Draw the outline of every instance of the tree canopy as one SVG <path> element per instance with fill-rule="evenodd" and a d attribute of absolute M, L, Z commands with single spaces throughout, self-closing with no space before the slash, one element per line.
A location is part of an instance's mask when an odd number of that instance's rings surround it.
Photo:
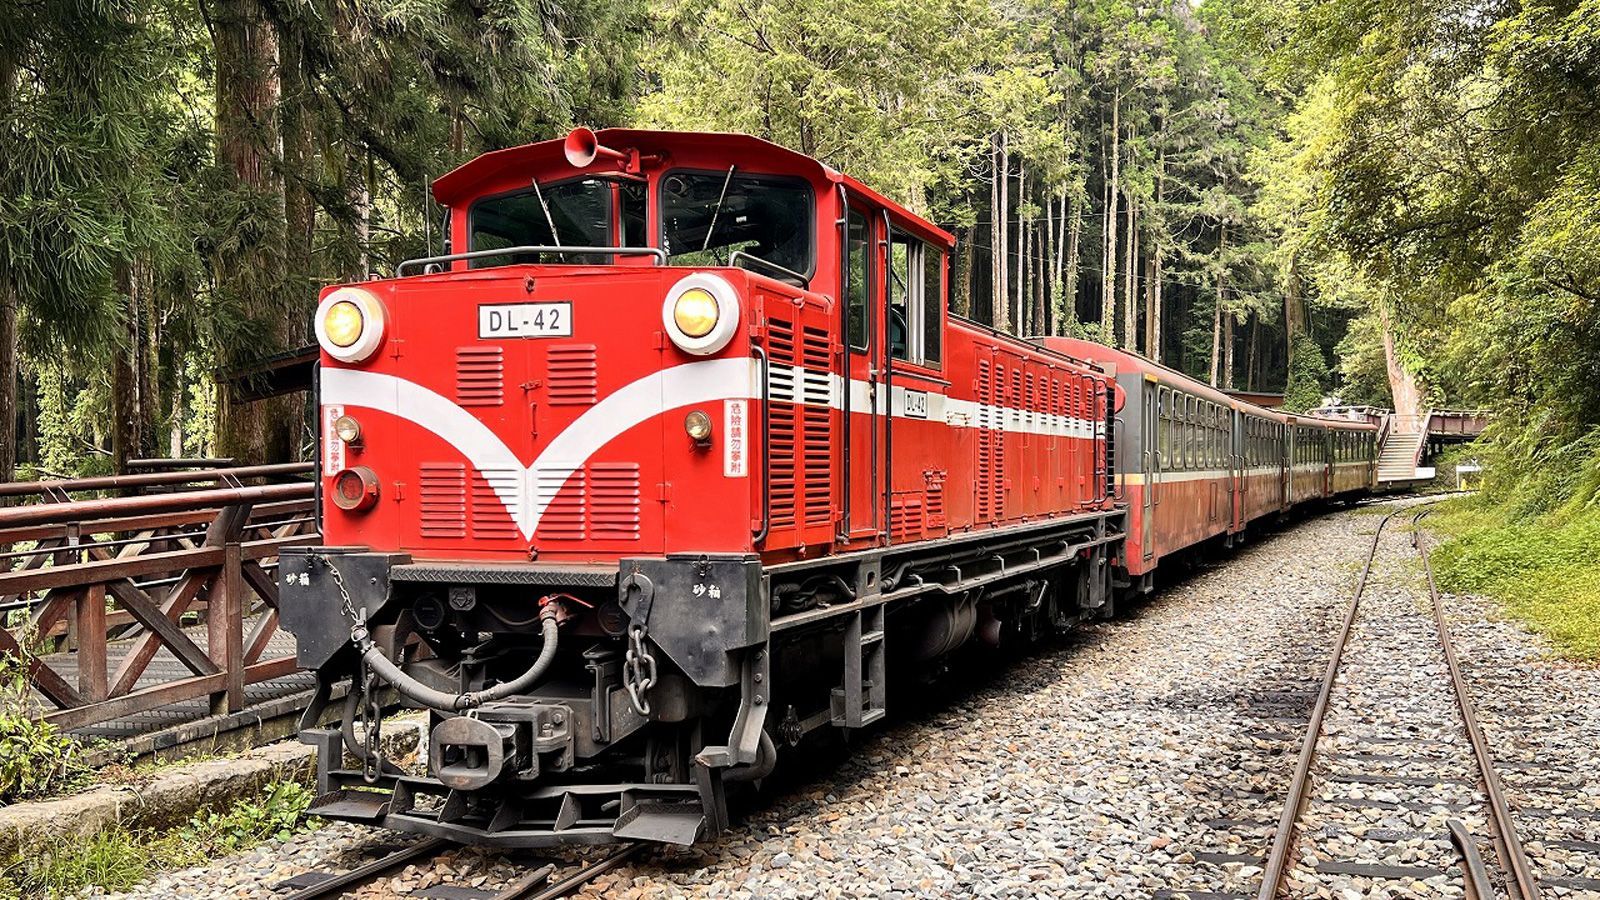
<path fill-rule="evenodd" d="M 1498 447 L 1536 469 L 1589 471 L 1594 491 L 1600 410 L 1600 149 L 1591 138 L 1600 105 L 1600 0 L 1485 5 L 1457 0 L 1128 2 L 1124 0 L 851 0 L 552 0 L 64 0 L 9 5 L 0 25 L 0 402 L 17 429 L 0 466 L 72 475 L 161 451 L 274 459 L 306 454 L 310 439 L 303 402 L 240 403 L 215 380 L 303 343 L 317 287 L 385 269 L 437 239 L 438 211 L 428 200 L 429 179 L 482 151 L 555 136 L 576 124 L 746 131 L 780 142 L 858 176 L 955 232 L 954 311 L 1021 333 L 1081 334 L 1126 347 L 1222 387 L 1285 392 L 1296 409 L 1329 399 L 1398 406 L 1486 406 L 1500 411 Z"/>

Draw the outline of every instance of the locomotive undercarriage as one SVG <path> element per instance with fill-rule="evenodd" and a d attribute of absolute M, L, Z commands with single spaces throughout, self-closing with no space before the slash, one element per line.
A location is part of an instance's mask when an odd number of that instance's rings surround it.
<path fill-rule="evenodd" d="M 766 776 L 782 751 L 820 728 L 863 728 L 886 714 L 888 668 L 924 671 L 971 641 L 1007 653 L 1053 631 L 1112 612 L 1112 567 L 1124 531 L 1122 512 L 1095 513 L 764 567 L 756 556 L 693 555 L 624 560 L 619 566 L 429 563 L 352 548 L 307 548 L 283 553 L 281 615 L 299 641 L 301 664 L 317 670 L 322 700 L 342 681 L 351 683 L 344 729 L 306 728 L 301 737 L 319 750 L 316 814 L 486 845 L 518 848 L 637 839 L 691 844 L 727 827 L 727 788 Z M 394 685 L 411 706 L 431 705 L 426 773 L 402 771 L 377 754 L 364 721 L 389 684 L 374 651 L 395 664 Z M 535 656 L 544 656 L 545 620 L 556 622 L 553 660 L 527 690 L 495 698 L 496 687 L 525 678 Z"/>

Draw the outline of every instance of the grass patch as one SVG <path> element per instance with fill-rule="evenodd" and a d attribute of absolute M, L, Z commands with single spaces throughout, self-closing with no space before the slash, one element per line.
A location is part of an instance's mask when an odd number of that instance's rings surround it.
<path fill-rule="evenodd" d="M 78 744 L 54 725 L 38 719 L 28 703 L 30 688 L 25 664 L 11 654 L 0 655 L 0 806 L 22 800 L 42 798 L 76 790 L 88 782 L 90 773 Z"/>
<path fill-rule="evenodd" d="M 0 872 L 0 898 L 66 897 L 95 886 L 108 891 L 122 890 L 160 872 L 200 865 L 224 855 L 245 850 L 270 839 L 284 839 L 307 827 L 305 812 L 314 797 L 310 788 L 296 781 L 272 783 L 261 795 L 223 810 L 207 810 L 196 814 L 181 828 L 162 832 L 109 829 L 87 838 L 69 838 L 48 845 L 27 847 Z"/>
<path fill-rule="evenodd" d="M 1442 590 L 1484 594 L 1501 602 L 1509 614 L 1550 638 L 1566 657 L 1600 663 L 1600 522 L 1600 506 L 1572 504 L 1541 516 L 1520 517 L 1477 496 L 1443 502 L 1424 524 L 1451 538 L 1432 553 L 1433 565 Z"/>

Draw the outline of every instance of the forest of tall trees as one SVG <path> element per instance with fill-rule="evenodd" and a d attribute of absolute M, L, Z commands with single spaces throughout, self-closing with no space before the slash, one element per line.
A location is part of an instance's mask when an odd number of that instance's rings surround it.
<path fill-rule="evenodd" d="M 735 130 L 766 136 L 859 176 L 957 233 L 955 311 L 1018 333 L 1079 334 L 1130 348 L 1224 388 L 1287 392 L 1291 407 L 1312 406 L 1331 393 L 1352 404 L 1493 406 L 1503 413 L 1497 438 L 1507 454 L 1548 466 L 1559 457 L 1596 479 L 1600 346 L 1600 148 L 1589 135 L 1600 116 L 1600 0 L 1484 4 L 1449 0 L 1297 0 L 1007 0 L 552 0 L 8 0 L 0 12 L 0 411 L 16 425 L 16 441 L 0 442 L 0 473 L 68 475 L 113 469 L 130 457 L 172 453 L 270 461 L 307 453 L 302 398 L 241 402 L 235 376 L 302 344 L 318 286 L 383 271 L 439 239 L 429 179 L 483 150 L 557 136 L 575 124 Z"/>

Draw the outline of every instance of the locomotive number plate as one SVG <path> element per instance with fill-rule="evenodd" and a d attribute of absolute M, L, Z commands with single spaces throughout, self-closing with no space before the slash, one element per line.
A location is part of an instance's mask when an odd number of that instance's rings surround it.
<path fill-rule="evenodd" d="M 570 337 L 573 332 L 571 302 L 550 302 L 545 303 L 496 304 L 478 306 L 478 329 L 480 338 L 515 338 Z"/>

